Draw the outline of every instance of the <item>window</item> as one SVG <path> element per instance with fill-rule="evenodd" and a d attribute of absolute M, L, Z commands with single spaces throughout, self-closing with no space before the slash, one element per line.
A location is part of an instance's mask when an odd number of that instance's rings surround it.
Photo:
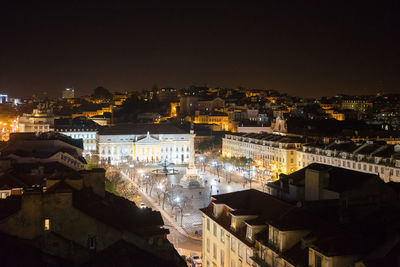
<path fill-rule="evenodd" d="M 45 231 L 49 231 L 50 229 L 50 219 L 45 219 L 44 222 L 44 229 Z"/>
<path fill-rule="evenodd" d="M 231 221 L 231 228 L 234 230 L 236 230 L 236 218 L 232 216 Z"/>
<path fill-rule="evenodd" d="M 247 226 L 246 234 L 246 238 L 250 240 L 252 240 L 252 228 L 249 226 Z"/>
<path fill-rule="evenodd" d="M 252 256 L 252 252 L 250 248 L 247 248 L 246 251 L 246 263 L 249 264 L 250 264 L 251 260 L 250 257 Z"/>
<path fill-rule="evenodd" d="M 278 247 L 278 230 L 274 228 L 273 229 L 273 245 L 276 247 Z"/>
<path fill-rule="evenodd" d="M 222 267 L 224 266 L 224 259 L 225 261 L 224 256 L 224 252 L 222 249 L 220 252 L 220 262 Z"/>
<path fill-rule="evenodd" d="M 222 243 L 224 243 L 225 239 L 225 237 L 224 230 L 222 229 L 220 229 L 220 238 Z"/>
<path fill-rule="evenodd" d="M 277 265 L 276 259 L 277 257 L 273 252 L 272 254 L 272 262 L 271 260 L 272 264 L 272 267 L 276 267 Z"/>
<path fill-rule="evenodd" d="M 238 255 L 241 259 L 242 257 L 242 246 L 240 241 L 238 241 Z"/>
<path fill-rule="evenodd" d="M 216 256 L 217 252 L 217 251 L 215 243 L 213 245 L 213 258 L 216 259 L 217 258 L 217 254 Z"/>
<path fill-rule="evenodd" d="M 215 221 L 213 224 L 213 235 L 216 236 L 217 236 L 217 227 Z"/>
<path fill-rule="evenodd" d="M 206 246 L 207 252 L 210 252 L 210 240 L 207 238 L 206 242 Z"/>
<path fill-rule="evenodd" d="M 231 249 L 234 253 L 236 250 L 236 241 L 234 237 L 232 235 L 231 242 Z"/>
<path fill-rule="evenodd" d="M 210 267 L 210 263 L 207 259 L 206 266 L 206 267 Z"/>
<path fill-rule="evenodd" d="M 95 250 L 96 248 L 96 237 L 94 236 L 89 236 L 88 239 L 88 248 L 92 250 Z"/>
<path fill-rule="evenodd" d="M 207 230 L 210 231 L 210 221 L 208 217 L 207 220 Z"/>
<path fill-rule="evenodd" d="M 231 267 L 235 267 L 235 262 L 232 258 L 231 263 Z"/>
<path fill-rule="evenodd" d="M 315 258 L 314 267 L 322 267 L 322 257 L 319 255 L 315 254 Z"/>
<path fill-rule="evenodd" d="M 263 248 L 261 248 L 261 259 L 264 260 L 265 260 L 265 249 Z"/>

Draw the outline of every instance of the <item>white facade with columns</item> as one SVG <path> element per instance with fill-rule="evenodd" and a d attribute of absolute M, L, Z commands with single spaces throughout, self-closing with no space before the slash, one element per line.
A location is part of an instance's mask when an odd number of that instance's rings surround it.
<path fill-rule="evenodd" d="M 130 131 L 114 131 L 108 129 L 104 132 L 100 131 L 98 137 L 98 151 L 101 161 L 114 165 L 130 161 L 145 163 L 151 163 L 164 162 L 178 164 L 185 164 L 189 163 L 191 149 L 190 142 L 190 134 L 185 132 L 181 129 L 170 126 L 149 124 L 144 126 L 142 125 Z"/>

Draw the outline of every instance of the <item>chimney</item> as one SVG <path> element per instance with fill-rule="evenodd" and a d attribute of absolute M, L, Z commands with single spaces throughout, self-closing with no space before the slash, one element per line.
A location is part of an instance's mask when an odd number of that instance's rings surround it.
<path fill-rule="evenodd" d="M 307 168 L 305 172 L 305 200 L 320 200 L 322 196 L 321 193 L 323 188 L 328 185 L 329 181 L 329 174 L 327 170 L 316 170 L 309 168 Z"/>
<path fill-rule="evenodd" d="M 102 168 L 94 168 L 96 169 L 88 170 L 84 170 L 80 172 L 82 174 L 83 180 L 83 185 L 86 187 L 90 187 L 93 191 L 93 192 L 102 197 L 106 196 L 105 195 L 105 170 Z"/>

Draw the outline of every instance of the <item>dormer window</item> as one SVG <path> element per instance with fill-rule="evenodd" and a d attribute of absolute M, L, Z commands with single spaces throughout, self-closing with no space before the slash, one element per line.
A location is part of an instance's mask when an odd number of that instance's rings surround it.
<path fill-rule="evenodd" d="M 218 215 L 218 210 L 216 205 L 214 203 L 213 208 L 213 213 L 214 217 L 217 217 Z"/>
<path fill-rule="evenodd" d="M 44 222 L 44 229 L 45 231 L 49 231 L 50 229 L 50 219 L 45 219 Z"/>
<path fill-rule="evenodd" d="M 231 220 L 231 228 L 236 231 L 237 221 L 236 217 L 233 217 L 232 215 Z"/>
<path fill-rule="evenodd" d="M 252 241 L 253 233 L 252 229 L 249 225 L 248 227 L 247 225 L 246 236 L 247 239 Z"/>

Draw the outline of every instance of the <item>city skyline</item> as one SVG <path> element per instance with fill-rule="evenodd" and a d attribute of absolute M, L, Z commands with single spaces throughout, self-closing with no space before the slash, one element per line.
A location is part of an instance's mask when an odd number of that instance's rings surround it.
<path fill-rule="evenodd" d="M 399 58 L 399 20 L 396 16 L 399 6 L 389 1 L 374 3 L 370 1 L 357 2 L 337 1 L 333 3 L 320 3 L 316 1 L 297 3 L 244 3 L 237 2 L 199 3 L 171 2 L 167 5 L 154 0 L 142 4 L 99 2 L 79 2 L 57 3 L 45 1 L 39 3 L 17 2 L 5 2 L 0 20 L 4 26 L 0 32 L 5 41 L 0 44 L 2 59 L 0 63 L 0 91 L 20 97 L 46 91 L 52 97 L 59 96 L 64 87 L 74 87 L 79 95 L 90 94 L 95 87 L 102 86 L 111 90 L 123 90 L 130 91 L 160 87 L 188 87 L 192 85 L 216 87 L 242 87 L 271 89 L 301 97 L 312 97 L 331 96 L 339 93 L 353 95 L 358 94 L 399 93 L 400 79 L 397 75 Z"/>

